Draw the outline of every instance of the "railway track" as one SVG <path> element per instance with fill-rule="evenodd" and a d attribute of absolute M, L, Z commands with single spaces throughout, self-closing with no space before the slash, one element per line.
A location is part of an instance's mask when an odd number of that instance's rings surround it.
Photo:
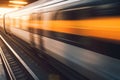
<path fill-rule="evenodd" d="M 11 54 L 7 53 L 3 53 L 2 49 L 0 47 L 1 55 L 1 56 L 3 60 L 5 65 L 6 65 L 7 71 L 8 72 L 9 72 L 10 79 L 13 80 L 34 80 L 29 74 L 29 72 L 28 74 L 26 70 L 25 72 L 24 66 L 23 68 L 17 60 L 16 62 L 16 58 Z"/>
<path fill-rule="evenodd" d="M 4 40 L 1 36 L 0 37 L 2 40 L 0 40 L 2 43 L 3 41 L 3 45 L 0 47 L 0 52 L 2 60 L 8 73 L 9 77 L 10 80 L 39 80 L 32 71 L 25 63 L 14 51 Z"/>

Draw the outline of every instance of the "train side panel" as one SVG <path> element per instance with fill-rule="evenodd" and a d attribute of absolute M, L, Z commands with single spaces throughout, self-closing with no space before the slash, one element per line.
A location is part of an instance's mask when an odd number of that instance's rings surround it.
<path fill-rule="evenodd" d="M 28 43 L 32 46 L 35 47 L 49 55 L 77 72 L 83 75 L 84 75 L 91 80 L 111 80 L 115 79 L 118 80 L 120 79 L 119 75 L 120 69 L 117 67 L 120 66 L 120 54 L 119 56 L 120 50 L 119 44 L 120 38 L 119 32 L 120 30 L 120 18 L 119 1 L 115 0 L 115 2 L 113 3 L 108 1 L 109 3 L 105 0 L 105 3 L 97 3 L 96 0 L 91 0 L 91 4 L 90 2 L 83 4 L 78 4 L 78 2 L 74 3 L 75 5 L 71 3 L 67 4 L 66 5 L 65 7 L 59 3 L 57 4 L 41 8 L 36 10 L 36 9 L 32 11 L 30 9 L 30 13 L 26 12 L 27 13 L 24 12 L 18 15 L 11 16 L 11 14 L 8 14 L 9 18 L 6 15 L 6 20 L 8 20 L 6 23 L 6 28 L 7 32 L 16 36 Z M 95 1 L 93 5 L 92 1 Z M 70 5 L 69 7 L 67 6 Z M 59 7 L 60 9 L 57 8 Z M 112 70 L 114 69 L 115 71 Z"/>

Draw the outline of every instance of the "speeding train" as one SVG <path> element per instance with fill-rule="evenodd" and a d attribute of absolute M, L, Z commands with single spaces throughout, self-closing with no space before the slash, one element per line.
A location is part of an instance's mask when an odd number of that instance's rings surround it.
<path fill-rule="evenodd" d="M 52 58 L 70 68 L 80 74 L 84 76 L 89 80 L 120 80 L 120 0 L 40 0 L 21 8 L 21 9 L 4 14 L 3 18 L 1 22 L 1 31 L 4 31 L 4 35 L 5 34 L 11 37 L 14 36 L 26 43 L 31 47 L 33 47 L 39 50 L 40 51 L 44 52 L 44 54 L 48 55 Z"/>

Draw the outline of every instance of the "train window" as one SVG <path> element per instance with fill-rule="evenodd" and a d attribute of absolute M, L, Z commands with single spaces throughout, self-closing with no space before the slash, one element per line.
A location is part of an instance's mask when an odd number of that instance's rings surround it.
<path fill-rule="evenodd" d="M 30 20 L 41 20 L 41 13 L 32 13 L 30 16 Z"/>
<path fill-rule="evenodd" d="M 77 19 L 83 19 L 95 16 L 93 15 L 94 13 L 94 9 L 90 7 L 82 7 L 84 8 L 79 8 L 75 9 L 65 10 L 58 12 L 58 14 L 56 18 L 56 19 L 61 20 L 77 20 L 75 19 L 79 20 Z"/>
<path fill-rule="evenodd" d="M 55 11 L 51 12 L 47 12 L 43 13 L 42 18 L 44 20 L 54 20 L 56 16 L 55 13 L 57 12 Z"/>
<path fill-rule="evenodd" d="M 120 3 L 107 3 L 108 0 L 105 0 L 107 4 L 102 4 L 104 3 L 101 4 L 97 2 L 95 5 L 95 2 L 93 6 L 93 4 L 89 6 L 83 6 L 85 7 L 80 6 L 82 7 L 77 6 L 76 8 L 73 8 L 73 6 L 69 9 L 67 9 L 59 11 L 56 19 L 60 20 L 64 20 L 62 19 L 67 20 L 76 20 L 89 18 L 105 16 L 111 16 L 116 15 L 117 17 L 120 13 L 120 9 L 119 6 L 120 8 Z"/>

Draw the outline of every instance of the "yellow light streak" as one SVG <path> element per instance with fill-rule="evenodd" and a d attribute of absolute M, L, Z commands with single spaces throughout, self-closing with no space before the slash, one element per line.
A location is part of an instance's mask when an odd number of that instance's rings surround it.
<path fill-rule="evenodd" d="M 18 4 L 22 4 L 23 5 L 28 4 L 28 2 L 20 1 L 9 1 L 9 3 Z"/>

